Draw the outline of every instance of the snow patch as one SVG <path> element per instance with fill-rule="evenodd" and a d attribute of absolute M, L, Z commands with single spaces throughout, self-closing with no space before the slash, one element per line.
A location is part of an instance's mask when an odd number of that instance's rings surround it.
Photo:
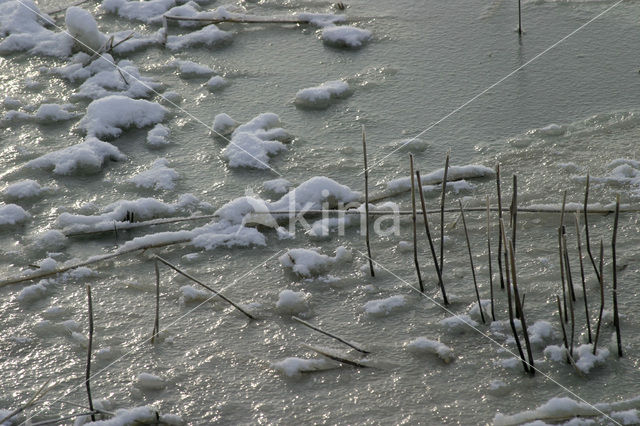
<path fill-rule="evenodd" d="M 445 363 L 449 363 L 455 359 L 451 348 L 438 341 L 432 340 L 425 337 L 419 337 L 405 345 L 409 351 L 417 355 L 430 354 L 434 354 L 441 358 Z"/>
<path fill-rule="evenodd" d="M 341 80 L 336 80 L 332 81 L 328 81 L 318 86 L 303 89 L 297 92 L 295 98 L 295 102 L 297 106 L 320 109 L 327 108 L 333 99 L 344 97 L 349 94 L 349 85 L 345 82 Z"/>
<path fill-rule="evenodd" d="M 377 299 L 366 302 L 363 308 L 365 313 L 373 317 L 382 317 L 390 315 L 403 309 L 407 302 L 405 297 L 402 295 L 396 295 L 383 299 Z"/>
<path fill-rule="evenodd" d="M 130 182 L 141 188 L 160 190 L 172 190 L 175 186 L 175 181 L 179 176 L 177 172 L 173 169 L 168 167 L 168 161 L 165 157 L 155 160 L 149 169 L 138 174 L 129 179 Z"/>

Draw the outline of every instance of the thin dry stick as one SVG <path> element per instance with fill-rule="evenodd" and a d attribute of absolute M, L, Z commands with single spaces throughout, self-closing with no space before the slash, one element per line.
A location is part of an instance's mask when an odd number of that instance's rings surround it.
<path fill-rule="evenodd" d="M 585 307 L 585 313 L 588 335 L 588 342 L 592 344 L 592 336 L 590 322 L 590 318 L 588 306 L 588 302 L 586 288 L 586 284 L 584 268 L 580 230 L 579 215 L 575 212 L 575 221 L 577 241 L 578 251 L 580 263 L 581 280 L 582 284 L 584 305 Z"/>
<path fill-rule="evenodd" d="M 319 354 L 335 361 L 345 364 L 360 368 L 370 368 L 370 366 L 357 361 L 351 360 L 335 354 L 330 353 L 320 348 L 315 347 L 310 345 L 302 345 L 302 346 Z"/>
<path fill-rule="evenodd" d="M 504 279 L 504 275 L 502 261 L 502 253 L 503 251 L 501 233 L 502 233 L 501 226 L 498 226 L 498 251 L 497 256 L 498 260 L 498 264 L 500 275 L 500 281 L 501 289 L 505 289 Z M 500 174 L 500 167 L 498 163 L 495 168 L 496 172 L 497 195 L 498 203 L 498 220 L 500 224 L 502 217 L 502 202 L 501 197 Z"/>
<path fill-rule="evenodd" d="M 573 356 L 574 341 L 575 335 L 575 320 L 574 303 L 572 299 L 573 298 L 569 298 L 569 307 L 570 311 L 571 327 L 570 344 L 569 353 L 572 358 Z M 567 270 L 569 269 L 567 266 Z"/>
<path fill-rule="evenodd" d="M 514 293 L 514 298 L 521 315 L 520 319 L 528 357 L 529 361 L 529 372 L 531 375 L 535 375 L 534 360 L 532 353 L 532 349 L 528 333 L 525 316 L 519 296 L 519 293 L 517 283 L 517 277 L 515 261 L 515 256 L 512 242 L 509 240 L 509 247 L 510 263 L 512 275 L 512 282 Z"/>
<path fill-rule="evenodd" d="M 569 256 L 568 252 L 568 248 L 566 240 L 566 234 L 567 233 L 563 232 L 562 237 L 563 242 L 564 260 L 565 267 L 567 280 L 567 286 L 569 290 L 571 300 L 575 303 L 576 299 L 575 292 L 573 282 Z M 563 229 L 564 232 L 564 226 Z"/>
<path fill-rule="evenodd" d="M 92 413 L 91 416 L 92 421 L 95 421 L 95 417 L 92 397 L 90 385 L 91 369 L 91 364 L 92 346 L 94 326 L 93 317 L 92 301 L 91 292 L 91 286 L 86 284 L 86 289 L 88 301 L 89 330 L 89 338 L 87 352 L 87 358 L 86 369 L 85 382 L 88 398 L 89 408 Z"/>
<path fill-rule="evenodd" d="M 438 279 L 439 286 L 443 297 L 443 304 L 448 305 L 448 300 L 445 289 L 443 281 L 441 272 L 439 267 L 438 260 L 433 242 L 431 235 L 430 230 L 425 203 L 424 194 L 422 190 L 422 184 L 419 170 L 416 170 L 416 176 L 417 184 L 420 189 L 419 191 L 424 225 L 432 257 L 436 271 Z"/>
<path fill-rule="evenodd" d="M 616 211 L 614 221 L 614 226 L 612 240 L 612 269 L 613 299 L 613 303 L 614 325 L 616 329 L 616 334 L 618 353 L 619 358 L 623 356 L 621 340 L 620 327 L 617 296 L 617 275 L 616 252 L 616 245 L 618 226 L 620 197 L 618 193 L 616 197 Z"/>
<path fill-rule="evenodd" d="M 308 24 L 311 20 L 292 17 L 272 17 L 250 16 L 240 16 L 233 18 L 203 18 L 187 17 L 164 15 L 162 16 L 168 20 L 199 22 L 209 24 L 232 23 L 253 24 L 251 23 L 263 24 L 267 23 L 282 24 Z"/>
<path fill-rule="evenodd" d="M 565 267 L 564 269 L 564 258 L 563 241 L 562 236 L 564 232 L 564 217 L 566 201 L 566 189 L 563 194 L 562 211 L 561 209 L 560 225 L 558 229 L 558 243 L 560 264 L 560 271 L 562 287 L 563 301 L 565 320 L 565 322 L 568 322 L 568 310 L 566 292 Z"/>
<path fill-rule="evenodd" d="M 566 332 L 565 325 L 563 320 L 562 309 L 559 296 L 557 294 L 556 296 L 557 304 L 559 317 L 563 338 L 563 342 L 567 352 L 567 363 L 569 363 L 569 346 Z"/>
<path fill-rule="evenodd" d="M 229 299 L 221 293 L 215 290 L 189 274 L 181 270 L 177 267 L 161 257 L 157 255 L 154 255 L 154 258 L 165 264 L 167 266 L 189 279 L 203 287 L 212 292 L 241 312 L 249 318 L 252 319 L 257 319 L 247 312 L 238 305 Z"/>
<path fill-rule="evenodd" d="M 319 328 L 307 322 L 296 316 L 292 316 L 292 319 L 305 326 L 320 333 L 332 338 L 354 349 L 355 350 L 364 354 L 370 354 L 371 352 L 363 349 L 356 345 L 340 337 Z"/>
<path fill-rule="evenodd" d="M 511 239 L 514 251 L 516 247 L 516 241 L 517 219 L 517 177 L 514 173 L 513 178 L 513 189 L 512 200 L 510 209 L 511 221 L 511 227 L 512 235 Z"/>
<path fill-rule="evenodd" d="M 413 155 L 409 154 L 410 160 L 411 184 L 411 197 L 412 205 L 413 243 L 413 248 L 414 262 L 417 275 L 421 292 L 424 293 L 424 286 L 421 274 L 418 260 L 417 247 L 417 219 L 416 210 L 415 187 L 414 166 L 413 159 Z M 422 191 L 421 187 L 419 191 Z"/>
<path fill-rule="evenodd" d="M 446 192 L 446 186 L 448 170 L 449 166 L 450 154 L 447 152 L 443 174 L 440 213 L 440 264 L 439 266 L 441 274 L 443 274 L 443 265 L 444 243 L 444 231 L 445 227 L 444 218 L 445 198 Z"/>
<path fill-rule="evenodd" d="M 603 242 L 601 238 L 600 243 L 599 271 L 600 303 L 600 307 L 596 330 L 595 338 L 593 346 L 593 353 L 595 356 L 599 337 L 605 301 L 604 296 L 604 290 L 603 273 L 602 275 L 603 267 Z"/>
<path fill-rule="evenodd" d="M 159 329 L 159 322 L 160 288 L 160 275 L 158 261 L 159 260 L 155 259 L 154 263 L 156 283 L 156 299 L 155 318 L 153 331 L 151 341 L 152 344 L 155 343 L 155 339 L 159 336 L 160 327 Z"/>
<path fill-rule="evenodd" d="M 366 236 L 366 245 L 367 249 L 370 273 L 373 278 L 375 275 L 371 251 L 370 240 L 369 212 L 369 202 L 368 179 L 367 150 L 366 143 L 366 137 L 365 128 L 363 124 L 362 129 L 362 143 L 363 147 L 364 167 L 365 198 L 365 214 Z"/>
<path fill-rule="evenodd" d="M 489 278 L 490 290 L 491 306 L 491 310 L 492 320 L 494 321 L 496 320 L 495 313 L 494 300 L 493 277 L 492 267 L 491 244 L 491 238 L 490 231 L 491 233 L 490 224 L 490 203 L 489 196 L 486 197 L 487 211 L 487 240 L 488 256 Z"/>
<path fill-rule="evenodd" d="M 600 280 L 598 269 L 595 261 L 591 251 L 590 243 L 589 228 L 587 210 L 588 212 L 588 201 L 589 191 L 590 177 L 588 173 L 586 177 L 586 182 L 584 202 L 584 206 L 583 210 L 584 214 L 585 230 L 585 234 L 587 250 L 591 263 L 595 272 L 597 279 Z"/>
<path fill-rule="evenodd" d="M 471 248 L 464 212 L 462 208 L 462 204 L 459 199 L 459 204 L 461 216 L 467 244 L 468 251 L 474 284 L 475 291 L 478 303 L 478 306 L 483 324 L 486 322 L 480 297 L 476 277 Z"/>
<path fill-rule="evenodd" d="M 525 357 L 515 324 L 514 317 L 514 312 L 512 304 L 511 287 L 510 281 L 509 274 L 506 274 L 506 282 L 508 305 L 509 321 L 514 338 L 521 361 L 525 372 L 529 373 L 529 367 L 526 361 Z M 503 241 L 505 248 L 507 247 L 506 242 L 506 238 L 502 219 L 500 219 L 501 238 Z M 507 272 L 509 267 L 509 260 L 507 255 L 507 251 L 505 249 L 505 255 L 504 264 Z"/>

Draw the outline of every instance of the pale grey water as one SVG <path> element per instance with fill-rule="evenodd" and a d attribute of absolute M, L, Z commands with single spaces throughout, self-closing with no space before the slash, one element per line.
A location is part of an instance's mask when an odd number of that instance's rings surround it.
<path fill-rule="evenodd" d="M 218 301 L 187 314 L 195 306 L 182 304 L 178 288 L 188 282 L 163 269 L 162 324 L 176 323 L 169 333 L 174 343 L 140 344 L 151 333 L 153 313 L 153 265 L 146 254 L 95 266 L 96 277 L 56 285 L 44 299 L 25 305 L 15 299 L 25 283 L 2 288 L 0 408 L 15 407 L 48 377 L 59 381 L 48 400 L 62 398 L 84 404 L 84 351 L 61 333 L 38 333 L 35 325 L 49 306 L 64 306 L 68 311 L 54 321 L 75 319 L 87 332 L 84 283 L 92 283 L 96 308 L 96 350 L 108 346 L 132 353 L 93 379 L 94 398 L 111 398 L 119 408 L 150 404 L 164 412 L 180 413 L 188 423 L 341 423 L 450 423 L 473 424 L 490 422 L 496 412 L 513 413 L 538 406 L 553 396 L 569 396 L 556 383 L 493 364 L 504 357 L 495 345 L 473 332 L 449 336 L 438 324 L 447 314 L 388 273 L 371 280 L 359 272 L 364 244 L 356 228 L 349 228 L 346 236 L 312 241 L 300 231 L 294 240 L 279 241 L 273 232 L 267 232 L 268 247 L 213 250 L 188 263 L 182 256 L 195 250 L 176 246 L 160 253 L 219 288 L 248 273 L 226 292 L 241 303 L 260 302 L 262 320 L 250 323 Z M 523 9 L 525 36 L 517 40 L 515 5 L 505 2 L 352 2 L 346 12 L 375 35 L 371 43 L 356 51 L 324 47 L 312 28 L 220 26 L 236 33 L 230 46 L 212 50 L 198 48 L 172 54 L 156 47 L 127 56 L 144 71 L 184 97 L 181 107 L 208 124 L 222 111 L 243 122 L 264 111 L 276 112 L 294 139 L 287 152 L 272 159 L 272 166 L 295 184 L 320 174 L 361 190 L 360 127 L 366 124 L 371 162 L 390 153 L 398 139 L 414 136 L 607 8 L 610 2 L 528 2 Z M 559 203 L 562 190 L 569 189 L 569 201 L 581 201 L 583 186 L 557 165 L 574 161 L 583 173 L 602 176 L 613 158 L 634 158 L 640 130 L 637 112 L 639 13 L 636 3 L 624 2 L 421 137 L 430 143 L 426 151 L 415 153 L 418 166 L 425 172 L 442 166 L 445 154 L 450 148 L 453 165 L 502 163 L 506 199 L 510 193 L 509 176 L 518 173 L 521 202 Z M 132 130 L 113 142 L 130 159 L 110 164 L 98 175 L 64 177 L 24 169 L 4 176 L 3 185 L 26 177 L 61 189 L 24 206 L 34 217 L 27 225 L 1 229 L 0 271 L 7 276 L 45 257 L 27 246 L 37 231 L 52 227 L 57 215 L 90 200 L 101 207 L 115 200 L 154 196 L 170 202 L 188 191 L 217 207 L 276 176 L 272 172 L 228 168 L 219 155 L 224 144 L 182 111 L 169 121 L 172 145 L 155 151 L 144 146 L 145 130 Z M 623 322 L 627 357 L 597 368 L 586 378 L 579 377 L 567 366 L 546 361 L 539 368 L 589 402 L 620 400 L 638 396 L 637 320 L 638 228 L 636 215 L 622 215 L 619 242 Z M 381 368 L 360 370 L 345 368 L 288 379 L 273 371 L 269 364 L 289 356 L 310 356 L 301 343 L 330 344 L 274 310 L 279 291 L 287 288 L 311 292 L 312 321 L 371 348 Z M 529 322 L 545 318 L 557 327 L 554 295 L 559 289 L 556 239 L 557 215 L 521 215 L 519 236 L 521 287 L 526 288 Z M 60 61 L 17 54 L 0 59 L 1 92 L 35 105 L 46 101 L 65 103 L 75 87 L 38 73 L 38 67 Z M 70 123 L 58 125 L 20 125 L 2 129 L 0 164 L 4 172 L 52 150 L 80 142 Z M 302 281 L 288 273 L 271 256 L 287 248 L 316 247 L 330 255 L 339 244 L 353 248 L 355 260 L 331 272 L 341 279 L 336 285 Z M 446 274 L 455 313 L 464 313 L 474 299 L 461 226 L 449 232 L 453 242 L 446 251 Z M 337 78 L 348 78 L 355 93 L 322 111 L 297 110 L 292 101 L 297 90 Z M 175 190 L 159 193 L 138 190 L 122 181 L 163 155 L 181 175 Z M 201 79 L 183 80 L 159 66 L 174 58 L 189 59 L 224 71 L 231 84 L 219 93 L 208 93 Z M 398 240 L 410 240 L 410 226 L 405 222 L 401 237 L 374 238 L 373 257 L 407 282 L 417 285 L 410 256 L 397 250 Z M 450 344 L 459 358 L 448 366 L 435 358 L 415 358 L 402 345 L 422 335 Z M 484 217 L 468 215 L 483 298 L 488 298 Z M 408 308 L 386 318 L 369 318 L 361 311 L 364 302 L 397 294 L 407 295 Z M 325 11 L 329 5 L 317 2 L 245 3 L 250 12 L 278 14 L 302 10 Z M 62 258 L 85 257 L 113 249 L 113 234 L 103 238 L 73 240 Z M 407 175 L 407 150 L 400 150 L 371 171 L 375 183 Z M 619 191 L 624 203 L 638 204 L 627 186 L 594 185 L 591 200 L 610 203 Z M 160 392 L 141 392 L 132 385 L 141 371 L 163 376 L 168 386 Z M 126 28 L 156 30 L 109 16 L 90 3 L 102 31 Z M 551 137 L 527 132 L 551 123 L 575 126 L 567 136 Z M 613 217 L 593 217 L 594 237 L 609 240 Z M 472 195 L 480 205 L 486 194 L 495 194 L 491 179 L 477 181 Z M 69 412 L 71 407 L 49 402 L 36 419 Z M 41 91 L 23 90 L 21 77 L 31 76 L 44 84 Z M 422 261 L 431 296 L 439 300 L 429 262 Z M 488 391 L 493 379 L 508 383 L 502 393 Z M 500 319 L 505 319 L 504 293 L 498 292 Z M 596 300 L 596 283 L 590 278 L 590 299 Z M 610 343 L 612 328 L 605 326 L 604 343 Z M 144 232 L 121 233 L 120 242 Z M 376 295 L 363 290 L 366 284 L 376 285 Z M 143 289 L 127 288 L 128 283 L 142 283 Z M 393 199 L 407 207 L 407 196 Z M 40 3 L 44 11 L 60 5 Z M 94 372 L 108 364 L 96 360 Z"/>

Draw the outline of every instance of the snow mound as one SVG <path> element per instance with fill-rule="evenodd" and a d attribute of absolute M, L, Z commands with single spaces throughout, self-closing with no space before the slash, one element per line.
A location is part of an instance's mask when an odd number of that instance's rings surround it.
<path fill-rule="evenodd" d="M 25 179 L 12 184 L 11 184 L 3 190 L 3 194 L 7 197 L 13 199 L 22 199 L 39 197 L 44 193 L 50 191 L 50 187 L 43 187 L 35 181 L 30 179 Z"/>
<path fill-rule="evenodd" d="M 215 133 L 221 135 L 230 135 L 233 131 L 240 123 L 235 120 L 225 113 L 222 113 L 215 116 L 212 128 Z"/>
<path fill-rule="evenodd" d="M 21 207 L 17 205 L 13 204 L 0 205 L 0 226 L 7 225 L 14 225 L 26 222 L 31 216 Z"/>
<path fill-rule="evenodd" d="M 324 43 L 333 46 L 338 47 L 357 48 L 362 47 L 365 43 L 371 39 L 372 33 L 367 30 L 361 29 L 351 26 L 326 26 L 322 31 L 321 37 Z"/>
<path fill-rule="evenodd" d="M 130 98 L 149 98 L 161 88 L 161 84 L 157 83 L 151 78 L 141 75 L 138 67 L 128 60 L 121 60 L 116 64 L 112 60 L 110 66 L 100 66 L 99 69 L 92 69 L 88 71 L 93 75 L 86 79 L 79 88 L 72 96 L 72 100 L 94 100 L 116 95 L 123 96 Z M 105 62 L 111 57 L 105 56 Z"/>
<path fill-rule="evenodd" d="M 574 357 L 577 368 L 587 375 L 595 366 L 604 364 L 610 353 L 607 348 L 600 348 L 596 350 L 596 355 L 593 355 L 593 344 L 583 344 L 574 349 Z"/>
<path fill-rule="evenodd" d="M 37 235 L 33 242 L 33 246 L 39 249 L 46 250 L 59 250 L 65 246 L 67 242 L 67 238 L 64 234 L 57 230 L 47 230 Z"/>
<path fill-rule="evenodd" d="M 190 285 L 186 285 L 179 288 L 182 294 L 182 298 L 185 304 L 196 303 L 200 303 L 205 301 L 211 298 L 211 294 L 203 290 L 195 288 Z"/>
<path fill-rule="evenodd" d="M 279 258 L 280 263 L 285 267 L 289 268 L 298 275 L 304 277 L 311 277 L 325 274 L 331 266 L 342 260 L 350 259 L 351 252 L 341 245 L 336 250 L 336 255 L 333 257 L 319 253 L 314 249 L 293 249 L 289 250 Z"/>
<path fill-rule="evenodd" d="M 40 282 L 35 284 L 27 286 L 21 290 L 17 297 L 18 301 L 25 304 L 29 304 L 44 298 L 47 294 L 47 287 Z"/>
<path fill-rule="evenodd" d="M 142 21 L 146 23 L 152 18 L 163 14 L 168 11 L 171 7 L 175 6 L 175 0 L 150 0 L 142 2 L 140 1 L 114 0 L 104 0 L 101 6 L 105 11 L 116 14 L 126 19 Z"/>
<path fill-rule="evenodd" d="M 579 416 L 596 416 L 600 415 L 596 408 L 588 404 L 579 402 L 567 397 L 557 397 L 551 399 L 542 405 L 533 410 L 521 412 L 513 415 L 507 415 L 499 413 L 494 416 L 493 424 L 497 426 L 501 426 L 521 424 L 547 418 L 569 418 Z"/>
<path fill-rule="evenodd" d="M 220 89 L 228 85 L 228 81 L 224 78 L 221 76 L 213 76 L 208 80 L 206 84 L 207 88 L 211 91 L 215 91 Z"/>
<path fill-rule="evenodd" d="M 194 247 L 210 250 L 220 247 L 238 247 L 259 246 L 266 246 L 266 240 L 264 235 L 254 228 L 246 227 L 242 225 L 237 225 L 229 224 L 227 221 L 215 222 L 193 230 L 194 235 L 191 242 Z"/>
<path fill-rule="evenodd" d="M 97 24 L 93 16 L 88 11 L 76 6 L 72 6 L 67 9 L 65 17 L 65 22 L 67 30 L 75 42 L 75 47 L 92 54 L 100 50 L 106 44 L 107 37 L 98 30 Z"/>
<path fill-rule="evenodd" d="M 64 105 L 54 104 L 42 104 L 37 110 L 34 114 L 34 118 L 41 123 L 51 123 L 61 121 L 65 121 L 76 117 L 78 115 L 67 110 L 73 105 L 69 104 Z"/>
<path fill-rule="evenodd" d="M 273 363 L 272 366 L 275 370 L 283 374 L 288 377 L 295 377 L 299 376 L 303 373 L 309 372 L 320 371 L 336 367 L 338 364 L 326 359 L 306 359 L 294 357 L 288 357 L 281 361 Z"/>
<path fill-rule="evenodd" d="M 146 142 L 149 145 L 153 147 L 161 147 L 169 144 L 170 142 L 168 139 L 170 132 L 169 128 L 161 124 L 157 124 L 148 132 Z"/>
<path fill-rule="evenodd" d="M 122 161 L 126 158 L 115 146 L 94 137 L 88 137 L 85 141 L 79 144 L 43 155 L 26 163 L 26 167 L 51 170 L 54 174 L 65 175 L 69 175 L 79 173 L 96 173 L 100 171 L 107 160 Z"/>
<path fill-rule="evenodd" d="M 165 158 L 160 158 L 155 161 L 148 170 L 142 172 L 132 177 L 129 181 L 138 187 L 143 188 L 159 190 L 172 190 L 175 186 L 175 181 L 179 176 L 177 172 L 173 169 L 168 167 L 168 160 Z"/>
<path fill-rule="evenodd" d="M 365 313 L 373 317 L 383 317 L 399 311 L 403 309 L 407 302 L 405 297 L 402 295 L 396 295 L 383 299 L 377 299 L 366 302 L 363 308 Z"/>
<path fill-rule="evenodd" d="M 105 426 L 123 426 L 145 424 L 157 424 L 159 423 L 164 425 L 181 426 L 185 424 L 185 423 L 180 416 L 172 414 L 162 414 L 153 408 L 151 407 L 144 406 L 142 407 L 136 407 L 129 409 L 119 409 L 115 411 L 115 416 L 107 420 L 101 420 L 89 423 L 92 425 Z M 89 416 L 85 421 L 91 421 Z"/>
<path fill-rule="evenodd" d="M 140 373 L 137 378 L 136 386 L 142 389 L 147 390 L 161 390 L 166 387 L 164 380 L 158 376 L 148 373 Z"/>
<path fill-rule="evenodd" d="M 448 317 L 440 321 L 440 324 L 450 332 L 453 333 L 463 333 L 472 330 L 472 327 L 478 326 L 478 323 L 471 318 L 470 316 L 466 315 L 459 315 L 455 316 Z"/>
<path fill-rule="evenodd" d="M 319 86 L 302 89 L 296 93 L 295 100 L 295 104 L 302 107 L 322 109 L 328 107 L 333 99 L 344 97 L 349 94 L 349 85 L 345 82 L 341 80 L 335 80 L 323 83 Z"/>
<path fill-rule="evenodd" d="M 269 163 L 270 157 L 286 149 L 286 146 L 281 142 L 288 140 L 289 136 L 285 130 L 279 127 L 280 123 L 279 117 L 275 114 L 271 113 L 264 113 L 259 115 L 250 121 L 240 126 L 233 131 L 230 143 L 222 150 L 222 155 L 228 162 L 230 167 L 245 167 L 261 169 L 265 169 L 270 168 Z"/>
<path fill-rule="evenodd" d="M 455 359 L 451 348 L 438 341 L 431 340 L 425 337 L 418 337 L 418 338 L 410 342 L 406 345 L 408 350 L 413 353 L 418 355 L 427 354 L 434 354 L 441 358 L 445 363 L 449 363 Z"/>
<path fill-rule="evenodd" d="M 167 39 L 166 47 L 172 50 L 183 50 L 190 47 L 203 46 L 212 47 L 231 41 L 232 38 L 232 34 L 218 29 L 216 25 L 212 24 L 199 30 L 184 35 L 176 36 L 168 36 Z"/>
<path fill-rule="evenodd" d="M 103 136 L 112 137 L 116 137 L 120 135 L 124 129 L 134 126 L 139 128 L 161 122 L 165 117 L 168 112 L 166 108 L 157 103 L 144 100 L 136 100 L 120 95 L 112 95 L 91 102 L 88 107 L 86 114 L 79 123 L 79 127 L 86 131 L 89 136 L 101 137 Z"/>
<path fill-rule="evenodd" d="M 556 334 L 554 330 L 552 325 L 547 321 L 541 320 L 537 320 L 534 324 L 527 327 L 531 344 L 540 346 L 543 345 L 550 340 L 554 338 Z"/>
<path fill-rule="evenodd" d="M 449 166 L 447 174 L 447 188 L 452 189 L 456 192 L 466 189 L 472 189 L 464 179 L 478 178 L 496 175 L 495 171 L 488 167 L 480 165 L 466 165 L 464 166 Z M 441 184 L 444 176 L 444 167 L 423 176 L 421 174 L 421 181 L 423 184 L 423 190 L 429 191 L 433 189 L 439 191 L 441 187 L 433 188 L 427 185 L 432 185 Z M 405 191 L 411 189 L 411 184 L 410 177 L 402 177 L 387 182 L 387 190 L 394 192 Z M 456 186 L 454 181 L 462 181 L 463 183 Z"/>
<path fill-rule="evenodd" d="M 309 310 L 308 301 L 310 294 L 302 291 L 298 292 L 292 290 L 286 289 L 279 293 L 279 298 L 276 304 L 276 309 L 282 313 L 289 314 L 298 314 Z"/>
<path fill-rule="evenodd" d="M 263 188 L 267 191 L 277 194 L 283 194 L 287 193 L 292 186 L 291 182 L 286 179 L 282 178 L 274 179 L 263 182 Z"/>
<path fill-rule="evenodd" d="M 180 77 L 184 78 L 201 77 L 208 77 L 214 74 L 214 71 L 209 67 L 205 65 L 199 64 L 195 62 L 186 60 L 175 60 L 168 64 L 174 67 L 179 71 Z"/>

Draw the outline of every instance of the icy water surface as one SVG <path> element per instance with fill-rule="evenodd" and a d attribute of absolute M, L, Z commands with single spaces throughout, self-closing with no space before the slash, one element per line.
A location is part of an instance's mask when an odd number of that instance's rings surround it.
<path fill-rule="evenodd" d="M 91 99 L 77 97 L 82 80 L 72 82 L 51 73 L 52 68 L 70 64 L 69 58 L 45 57 L 19 51 L 0 56 L 0 85 L 3 103 L 0 133 L 1 205 L 19 204 L 30 216 L 19 224 L 0 224 L 0 279 L 53 264 L 111 252 L 133 238 L 164 231 L 192 230 L 208 220 L 67 238 L 44 232 L 62 229 L 64 213 L 97 216 L 112 202 L 152 197 L 170 205 L 150 213 L 129 204 L 139 218 L 211 213 L 245 193 L 276 201 L 282 195 L 264 189 L 263 182 L 284 177 L 295 187 L 315 176 L 326 176 L 356 191 L 362 191 L 361 126 L 366 127 L 373 194 L 384 190 L 391 179 L 409 176 L 408 152 L 424 175 L 443 166 L 448 151 L 453 165 L 501 165 L 504 206 L 510 205 L 512 175 L 517 173 L 519 205 L 559 205 L 566 189 L 568 202 L 583 203 L 585 176 L 591 174 L 591 202 L 610 206 L 618 193 L 625 208 L 636 208 L 640 192 L 640 164 L 635 160 L 640 126 L 637 96 L 640 85 L 638 6 L 624 1 L 534 61 L 535 57 L 616 3 L 593 1 L 535 1 L 523 3 L 524 36 L 518 39 L 516 6 L 508 2 L 355 1 L 342 12 L 323 1 L 243 2 L 228 4 L 255 15 L 278 16 L 301 12 L 344 13 L 351 25 L 371 31 L 373 37 L 358 49 L 325 45 L 319 28 L 311 25 L 219 24 L 232 40 L 214 47 L 200 46 L 171 50 L 155 45 L 115 56 L 116 61 L 126 59 L 159 86 L 146 99 L 166 106 L 167 145 L 153 147 L 146 142 L 150 126 L 125 130 L 120 137 L 99 137 L 119 150 L 119 159 L 68 174 L 25 166 L 30 160 L 84 142 L 81 120 Z M 465 313 L 479 323 L 462 225 L 457 214 L 447 214 L 444 280 L 452 304 L 443 311 L 428 247 L 419 222 L 421 261 L 427 296 L 419 295 L 411 250 L 411 220 L 403 217 L 398 233 L 372 237 L 372 255 L 378 263 L 376 278 L 369 277 L 359 223 L 321 238 L 309 234 L 300 223 L 290 239 L 267 227 L 244 229 L 238 222 L 222 244 L 207 250 L 200 245 L 182 244 L 125 255 L 33 286 L 38 280 L 1 287 L 0 409 L 15 409 L 49 378 L 56 384 L 43 401 L 18 419 L 38 421 L 82 410 L 63 401 L 86 405 L 84 382 L 88 328 L 85 284 L 92 285 L 95 323 L 92 389 L 94 399 L 108 399 L 110 410 L 148 405 L 161 412 L 179 414 L 187 424 L 391 424 L 492 424 L 496 413 L 511 414 L 538 407 L 553 397 L 569 397 L 591 403 L 627 400 L 640 395 L 638 367 L 638 225 L 636 213 L 620 213 L 617 257 L 624 358 L 617 359 L 611 312 L 613 214 L 590 216 L 592 252 L 604 238 L 606 309 L 599 346 L 610 351 L 609 357 L 585 374 L 544 354 L 545 347 L 562 344 L 555 297 L 561 290 L 557 240 L 558 214 L 519 213 L 516 266 L 528 324 L 547 320 L 553 331 L 545 337 L 546 323 L 538 323 L 534 354 L 540 373 L 531 379 L 512 358 L 515 349 L 507 323 L 448 329 L 440 320 Z M 269 162 L 272 169 L 232 167 L 224 152 L 229 142 L 209 131 L 216 115 L 224 112 L 242 124 L 265 112 L 275 113 L 290 137 Z M 292 312 L 371 351 L 368 368 L 341 367 L 290 376 L 274 365 L 288 357 L 316 358 L 307 345 L 346 349 L 290 319 Z M 227 294 L 259 318 L 252 322 L 219 299 L 212 300 L 181 287 L 195 284 L 161 265 L 161 327 L 168 327 L 157 344 L 149 343 L 155 315 L 154 253 Z M 332 257 L 341 245 L 351 252 L 309 277 L 294 274 L 279 257 L 291 249 L 312 248 Z M 475 177 L 447 192 L 447 207 L 483 207 L 488 194 L 496 206 L 494 177 Z M 482 300 L 489 298 L 485 213 L 466 214 Z M 350 90 L 323 109 L 301 108 L 295 101 L 297 91 L 337 79 L 347 82 Z M 149 37 L 162 27 L 109 14 L 97 2 L 81 5 L 93 14 L 103 34 L 132 30 Z M 565 219 L 575 289 L 576 345 L 584 343 L 586 330 L 573 213 Z M 211 75 L 185 77 L 170 64 L 177 59 L 207 66 L 227 80 L 225 87 L 211 91 L 205 86 Z M 57 122 L 15 117 L 11 110 L 33 115 L 42 104 L 66 104 L 73 118 Z M 434 354 L 416 354 L 407 344 L 422 336 L 451 347 L 454 361 L 447 363 Z M 155 166 L 174 169 L 178 178 L 142 188 L 131 178 Z M 593 329 L 599 305 L 599 288 L 590 263 L 585 256 L 586 286 Z M 8 187 L 28 178 L 47 188 L 25 198 L 15 197 Z M 402 306 L 377 314 L 368 302 L 402 295 Z M 495 274 L 497 320 L 507 320 L 506 296 Z M 304 304 L 278 304 L 283 289 L 306 293 Z M 426 191 L 428 209 L 439 206 L 439 190 Z M 163 379 L 157 388 L 138 377 L 147 372 Z M 410 209 L 408 192 L 387 199 Z M 169 35 L 187 34 L 200 28 L 170 26 Z M 497 251 L 497 220 L 492 216 L 492 250 Z M 42 12 L 65 6 L 60 2 L 40 2 Z M 158 94 L 175 91 L 174 106 Z M 214 10 L 220 3 L 200 3 L 201 10 Z M 432 231 L 439 237 L 439 219 L 432 216 Z M 419 139 L 403 147 L 403 141 L 420 134 Z M 55 24 L 64 29 L 64 18 L 58 14 Z M 486 89 L 486 93 L 455 111 Z"/>

